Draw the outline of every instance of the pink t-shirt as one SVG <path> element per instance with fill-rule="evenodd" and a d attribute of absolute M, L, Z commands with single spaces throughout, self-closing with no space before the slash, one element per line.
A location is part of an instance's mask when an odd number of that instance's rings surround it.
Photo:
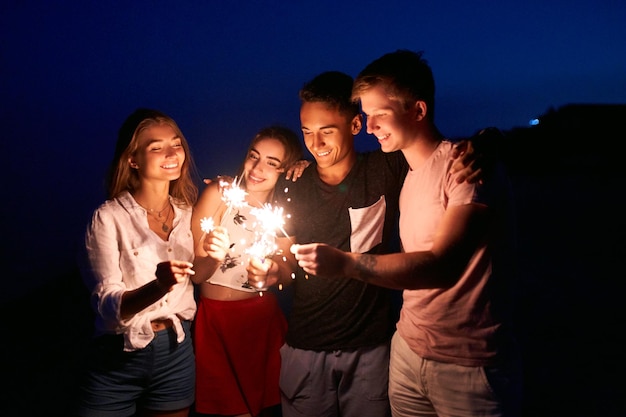
<path fill-rule="evenodd" d="M 488 291 L 492 277 L 492 256 L 491 245 L 496 243 L 491 239 L 486 239 L 484 245 L 477 248 L 469 264 L 454 286 L 449 288 L 417 290 L 403 290 L 403 303 L 397 328 L 399 334 L 417 354 L 424 358 L 467 366 L 487 366 L 497 353 L 495 338 L 500 323 L 494 320 L 491 308 L 492 302 Z M 457 184 L 454 175 L 449 172 L 452 162 L 450 155 L 454 145 L 444 140 L 422 167 L 408 173 L 400 197 L 400 234 L 404 252 L 429 250 L 432 246 L 435 232 L 447 208 L 476 202 L 489 205 L 483 188 L 489 186 L 465 183 Z"/>

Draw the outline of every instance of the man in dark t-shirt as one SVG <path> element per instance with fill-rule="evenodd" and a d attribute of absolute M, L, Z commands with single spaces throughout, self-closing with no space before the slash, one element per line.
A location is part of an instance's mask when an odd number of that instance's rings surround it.
<path fill-rule="evenodd" d="M 331 279 L 306 274 L 298 267 L 287 268 L 288 262 L 250 262 L 249 281 L 272 285 L 277 282 L 290 283 L 294 288 L 286 343 L 281 349 L 281 373 L 280 380 L 282 413 L 285 417 L 298 416 L 384 417 L 390 415 L 388 396 L 389 342 L 395 328 L 397 308 L 393 303 L 393 291 L 352 279 Z M 354 149 L 354 138 L 362 129 L 362 118 L 358 104 L 351 101 L 353 78 L 340 72 L 331 71 L 320 74 L 304 85 L 299 94 L 301 101 L 300 119 L 305 145 L 315 160 L 295 183 L 277 183 L 276 203 L 283 207 L 287 218 L 286 231 L 292 243 L 322 242 L 350 252 L 379 254 L 397 251 L 398 196 L 409 166 L 401 152 L 384 153 L 379 150 L 360 154 Z"/>
<path fill-rule="evenodd" d="M 387 154 L 377 151 L 357 155 L 347 176 L 337 185 L 325 183 L 319 176 L 316 162 L 307 168 L 298 182 L 285 194 L 290 200 L 280 203 L 291 216 L 290 233 L 299 243 L 324 242 L 350 252 L 365 253 L 389 253 L 393 251 L 392 244 L 397 241 L 396 234 L 398 196 L 402 178 L 406 173 L 406 163 L 401 153 Z M 294 288 L 294 298 L 286 342 L 293 348 L 320 351 L 352 350 L 364 347 L 373 347 L 388 342 L 395 320 L 389 290 L 353 280 L 334 280 L 310 275 L 306 278 L 300 270 L 292 284 Z"/>
<path fill-rule="evenodd" d="M 285 417 L 311 415 L 358 417 L 391 415 L 387 393 L 388 380 L 389 344 L 396 318 L 391 290 L 353 280 L 332 280 L 322 277 L 305 275 L 299 267 L 294 272 L 283 262 L 265 262 L 256 273 L 251 269 L 250 281 L 264 281 L 270 285 L 278 280 L 290 283 L 294 288 L 286 342 L 281 351 L 281 375 L 280 380 L 282 413 Z M 408 168 L 402 153 L 386 154 L 379 151 L 359 153 L 354 148 L 354 138 L 363 127 L 359 104 L 351 102 L 352 77 L 335 71 L 322 73 L 304 85 L 300 92 L 301 106 L 300 117 L 304 143 L 315 160 L 295 183 L 277 183 L 276 203 L 284 208 L 287 221 L 285 228 L 293 243 L 324 242 L 347 251 L 363 253 L 388 253 L 397 248 L 398 193 Z"/>

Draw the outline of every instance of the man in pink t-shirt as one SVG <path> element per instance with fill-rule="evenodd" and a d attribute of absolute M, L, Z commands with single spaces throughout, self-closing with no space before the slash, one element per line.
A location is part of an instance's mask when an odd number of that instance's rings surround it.
<path fill-rule="evenodd" d="M 381 286 L 403 290 L 403 303 L 395 335 L 392 340 L 389 379 L 389 395 L 393 416 L 519 416 L 521 412 L 521 362 L 512 327 L 513 289 L 515 278 L 514 256 L 515 252 L 511 190 L 505 171 L 497 163 L 483 183 L 464 183 L 452 169 L 453 144 L 442 135 L 434 123 L 434 81 L 431 69 L 420 53 L 401 50 L 384 55 L 370 64 L 355 79 L 352 99 L 359 100 L 366 117 L 367 132 L 376 136 L 384 152 L 402 151 L 410 167 L 401 192 L 399 228 L 403 252 L 389 255 L 370 255 L 343 252 L 323 244 L 298 245 L 292 249 L 301 267 L 309 273 L 330 277 L 347 276 Z"/>

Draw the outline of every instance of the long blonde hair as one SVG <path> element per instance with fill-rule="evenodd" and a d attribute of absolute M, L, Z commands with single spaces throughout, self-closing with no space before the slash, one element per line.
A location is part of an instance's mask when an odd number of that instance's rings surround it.
<path fill-rule="evenodd" d="M 125 121 L 119 130 L 114 156 L 110 166 L 107 178 L 107 189 L 109 198 L 114 198 L 124 191 L 128 191 L 132 193 L 138 189 L 140 182 L 137 170 L 131 169 L 128 160 L 134 155 L 138 148 L 138 137 L 141 132 L 150 127 L 157 125 L 169 125 L 180 138 L 185 153 L 185 157 L 179 178 L 170 182 L 169 194 L 182 204 L 190 206 L 194 205 L 198 196 L 198 189 L 191 175 L 197 173 L 188 143 L 177 124 L 173 119 L 160 111 L 140 108 L 131 114 Z"/>

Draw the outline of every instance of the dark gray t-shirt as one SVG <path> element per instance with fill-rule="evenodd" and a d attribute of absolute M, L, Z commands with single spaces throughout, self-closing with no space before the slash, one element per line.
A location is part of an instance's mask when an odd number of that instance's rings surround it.
<path fill-rule="evenodd" d="M 278 184 L 277 201 L 291 217 L 287 222 L 286 229 L 290 236 L 294 236 L 298 243 L 322 242 L 343 250 L 362 253 L 388 253 L 398 250 L 398 197 L 408 166 L 401 152 L 385 154 L 381 150 L 358 154 L 356 163 L 343 182 L 333 187 L 324 183 L 319 179 L 315 163 L 308 167 L 296 183 L 286 182 Z M 394 329 L 397 312 L 393 305 L 392 291 L 351 279 L 329 279 L 305 274 L 299 269 L 294 284 L 294 295 L 286 341 L 292 347 L 310 350 L 325 351 L 341 349 L 345 350 L 377 345 L 388 340 Z"/>

